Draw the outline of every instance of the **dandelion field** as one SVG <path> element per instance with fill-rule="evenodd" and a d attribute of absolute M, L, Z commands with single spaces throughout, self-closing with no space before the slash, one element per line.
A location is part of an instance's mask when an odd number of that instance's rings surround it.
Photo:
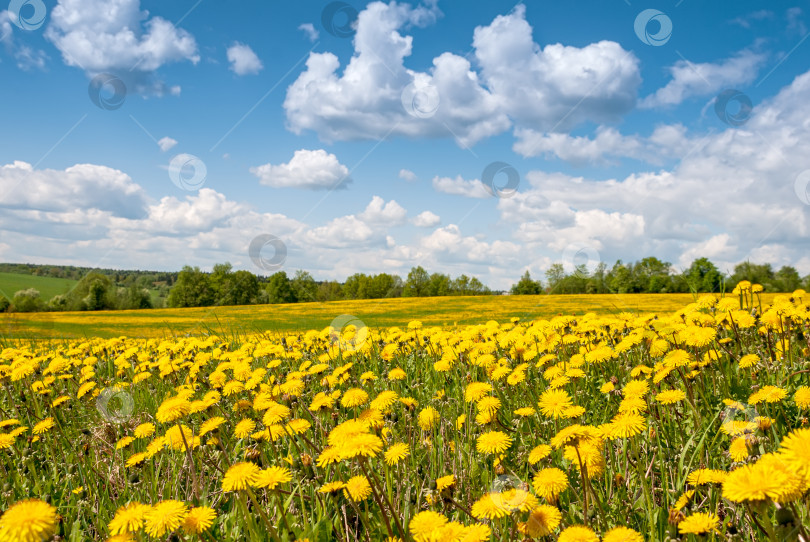
<path fill-rule="evenodd" d="M 107 540 L 472 541 L 497 540 L 619 541 L 660 540 L 810 540 L 810 432 L 806 417 L 810 402 L 810 296 L 801 290 L 764 301 L 757 285 L 743 283 L 726 296 L 705 295 L 674 310 L 520 318 L 502 324 L 481 314 L 477 322 L 445 327 L 418 321 L 383 329 L 350 325 L 309 330 L 143 338 L 118 337 L 8 343 L 0 353 L 0 542 Z"/>
<path fill-rule="evenodd" d="M 426 326 L 450 326 L 482 323 L 482 315 L 489 319 L 507 323 L 513 317 L 525 319 L 548 318 L 561 314 L 582 315 L 591 312 L 602 314 L 627 312 L 638 313 L 674 311 L 695 300 L 691 294 L 670 293 L 666 294 L 542 295 L 485 296 L 462 296 L 352 300 L 327 302 L 138 310 L 20 313 L 0 313 L 0 339 L 76 339 L 92 337 L 111 338 L 123 336 L 135 338 L 161 338 L 215 333 L 224 336 L 234 333 L 279 332 L 297 332 L 324 328 L 338 315 L 349 314 L 361 319 L 368 327 L 382 331 L 391 327 L 404 327 L 416 318 Z M 771 303 L 774 293 L 762 293 L 762 303 Z"/>

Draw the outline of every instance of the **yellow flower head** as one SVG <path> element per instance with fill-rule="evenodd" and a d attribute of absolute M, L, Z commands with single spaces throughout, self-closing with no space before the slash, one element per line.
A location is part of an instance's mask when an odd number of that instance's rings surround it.
<path fill-rule="evenodd" d="M 0 519 L 0 540 L 12 542 L 39 542 L 50 540 L 55 533 L 58 522 L 56 508 L 43 501 L 35 499 L 31 499 L 18 502 L 9 507 Z"/>

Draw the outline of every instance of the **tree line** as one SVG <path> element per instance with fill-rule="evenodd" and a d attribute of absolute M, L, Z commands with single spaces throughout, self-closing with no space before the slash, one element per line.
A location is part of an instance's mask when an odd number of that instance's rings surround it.
<path fill-rule="evenodd" d="M 799 288 L 810 290 L 810 275 L 802 277 L 794 267 L 784 266 L 776 270 L 769 264 L 739 263 L 731 274 L 725 274 L 707 258 L 698 258 L 686 269 L 679 273 L 670 263 L 648 256 L 638 262 L 624 263 L 619 259 L 610 269 L 602 262 L 592 271 L 581 265 L 569 273 L 560 263 L 553 264 L 545 273 L 545 281 L 533 279 L 527 270 L 508 292 L 491 290 L 477 278 L 463 274 L 454 278 L 444 273 L 430 273 L 420 266 L 412 268 L 405 279 L 393 274 L 353 274 L 344 281 L 316 281 L 307 271 L 297 270 L 291 277 L 283 270 L 266 277 L 242 270 L 234 271 L 230 263 L 217 264 L 210 273 L 188 265 L 178 272 L 90 270 L 83 274 L 71 291 L 46 300 L 33 288 L 17 291 L 10 300 L 0 295 L 0 312 L 124 310 L 160 307 L 195 307 L 414 297 L 490 295 L 508 293 L 514 295 L 567 294 L 717 292 L 729 291 L 741 280 L 762 284 L 766 291 L 791 292 Z M 68 278 L 85 268 L 20 264 L 0 264 L 0 271 L 13 272 L 24 269 L 30 274 Z"/>
<path fill-rule="evenodd" d="M 261 278 L 246 271 L 233 271 L 229 263 L 215 265 L 211 273 L 202 272 L 198 267 L 184 267 L 169 294 L 167 302 L 168 307 L 192 307 L 222 305 L 235 305 L 334 301 L 341 300 L 460 295 L 489 295 L 494 293 L 476 278 L 464 275 L 454 278 L 442 273 L 429 273 L 421 266 L 412 268 L 405 280 L 396 275 L 385 273 L 370 275 L 359 273 L 351 275 L 342 283 L 335 281 L 315 281 L 309 272 L 298 270 L 290 278 L 285 271 L 279 271 L 266 278 Z"/>
<path fill-rule="evenodd" d="M 686 269 L 681 272 L 676 271 L 671 264 L 654 257 L 648 257 L 637 262 L 623 263 L 620 259 L 610 268 L 602 261 L 592 271 L 581 265 L 568 274 L 561 263 L 554 263 L 545 273 L 545 283 L 539 280 L 533 280 L 528 270 L 510 290 L 512 295 L 551 294 L 651 293 L 698 293 L 731 291 L 738 282 L 745 280 L 762 285 L 767 292 L 791 292 L 799 288 L 810 289 L 810 275 L 802 277 L 793 266 L 784 266 L 775 271 L 770 263 L 760 264 L 745 262 L 737 264 L 731 274 L 725 274 L 708 258 L 698 258 Z"/>

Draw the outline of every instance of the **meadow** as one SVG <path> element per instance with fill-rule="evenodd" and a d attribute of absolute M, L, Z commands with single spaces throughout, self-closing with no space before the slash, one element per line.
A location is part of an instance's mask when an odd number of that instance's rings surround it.
<path fill-rule="evenodd" d="M 810 540 L 810 428 L 806 427 L 810 397 L 810 297 L 804 291 L 765 297 L 757 286 L 743 282 L 727 296 L 543 296 L 374 301 L 214 309 L 58 314 L 48 327 L 43 315 L 21 315 L 0 354 L 0 507 L 0 541 L 299 540 L 454 542 L 533 540 L 576 542 L 664 540 Z"/>
<path fill-rule="evenodd" d="M 603 314 L 671 312 L 695 300 L 693 294 L 602 294 L 596 295 L 460 296 L 433 298 L 403 298 L 285 304 L 123 311 L 70 312 L 0 314 L 0 339 L 72 338 L 95 337 L 109 338 L 121 336 L 142 338 L 171 337 L 209 333 L 228 335 L 237 333 L 303 331 L 328 327 L 334 319 L 346 315 L 359 319 L 369 328 L 381 331 L 393 326 L 406 326 L 410 320 L 419 320 L 430 326 L 472 325 L 485 320 L 493 320 L 504 323 L 514 316 L 526 319 L 552 317 L 558 315 L 581 315 L 591 312 Z M 775 295 L 762 293 L 761 302 L 768 303 Z"/>
<path fill-rule="evenodd" d="M 70 279 L 49 277 L 12 273 L 0 272 L 0 294 L 10 300 L 12 299 L 15 292 L 26 289 L 33 288 L 39 291 L 42 298 L 46 301 L 57 295 L 64 294 L 70 291 L 78 282 Z"/>

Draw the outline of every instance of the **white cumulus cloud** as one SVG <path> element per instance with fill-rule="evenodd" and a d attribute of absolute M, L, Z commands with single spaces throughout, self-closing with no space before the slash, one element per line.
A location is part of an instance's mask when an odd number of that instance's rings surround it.
<path fill-rule="evenodd" d="M 267 164 L 251 168 L 250 172 L 259 178 L 261 184 L 277 188 L 290 187 L 317 190 L 324 190 L 345 188 L 350 181 L 349 170 L 345 165 L 341 164 L 336 156 L 322 149 L 314 150 L 302 149 L 295 151 L 293 158 L 289 162 L 277 165 Z"/>
<path fill-rule="evenodd" d="M 417 181 L 417 175 L 413 171 L 406 169 L 401 169 L 398 174 L 398 177 L 409 182 Z"/>
<path fill-rule="evenodd" d="M 465 180 L 460 174 L 454 178 L 435 176 L 432 183 L 434 189 L 439 192 L 473 198 L 485 199 L 493 196 L 479 179 Z"/>
<path fill-rule="evenodd" d="M 308 39 L 312 42 L 316 42 L 319 37 L 319 33 L 312 23 L 304 23 L 299 25 L 298 29 L 302 31 L 306 34 Z"/>
<path fill-rule="evenodd" d="M 427 228 L 434 227 L 440 224 L 441 220 L 440 216 L 428 210 L 426 210 L 416 216 L 412 220 L 413 224 L 418 227 L 423 227 Z"/>
<path fill-rule="evenodd" d="M 177 27 L 169 21 L 157 16 L 150 17 L 148 12 L 140 10 L 140 0 L 59 0 L 50 13 L 50 22 L 45 35 L 61 53 L 65 64 L 85 70 L 90 76 L 103 72 L 112 72 L 125 81 L 130 90 L 149 90 L 160 93 L 172 91 L 148 76 L 153 72 L 170 62 L 189 61 L 196 64 L 199 60 L 196 40 L 189 32 Z"/>
<path fill-rule="evenodd" d="M 359 216 L 360 219 L 368 223 L 372 223 L 386 225 L 393 225 L 402 224 L 405 220 L 408 212 L 394 200 L 392 200 L 386 203 L 384 199 L 375 195 L 364 211 Z"/>
<path fill-rule="evenodd" d="M 250 46 L 235 41 L 227 50 L 227 58 L 229 62 L 231 70 L 235 73 L 240 76 L 259 73 L 263 68 L 262 62 Z"/>
<path fill-rule="evenodd" d="M 161 150 L 161 151 L 165 152 L 177 145 L 178 141 L 170 137 L 166 136 L 158 140 L 158 144 Z"/>
<path fill-rule="evenodd" d="M 640 101 L 638 106 L 645 108 L 676 105 L 693 96 L 703 96 L 716 93 L 726 88 L 748 84 L 755 79 L 760 68 L 767 58 L 766 54 L 745 50 L 734 56 L 717 63 L 693 63 L 686 60 L 679 60 L 668 69 L 672 79 L 665 86 Z"/>
<path fill-rule="evenodd" d="M 402 33 L 410 25 L 432 20 L 407 4 L 372 2 L 359 14 L 352 58 L 343 69 L 336 54 L 311 52 L 305 70 L 288 89 L 284 104 L 289 127 L 296 134 L 310 129 L 326 141 L 341 140 L 378 139 L 393 135 L 409 137 L 455 137 L 460 144 L 469 145 L 505 131 L 513 125 L 551 131 L 564 131 L 586 121 L 609 122 L 618 120 L 635 105 L 637 89 L 641 80 L 636 56 L 613 41 L 603 41 L 580 48 L 553 43 L 542 48 L 532 39 L 532 29 L 525 18 L 525 6 L 520 4 L 509 14 L 496 17 L 490 25 L 476 28 L 473 37 L 474 57 L 478 72 L 468 59 L 447 51 L 434 58 L 430 70 L 422 72 L 405 67 L 405 59 L 412 54 L 413 37 Z"/>

